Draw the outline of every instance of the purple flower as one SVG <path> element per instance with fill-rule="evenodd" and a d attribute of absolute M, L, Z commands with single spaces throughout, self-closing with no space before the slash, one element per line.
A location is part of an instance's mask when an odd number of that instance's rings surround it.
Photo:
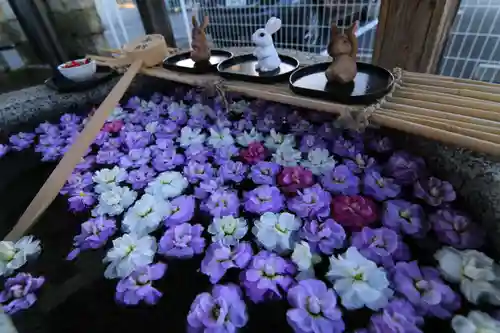
<path fill-rule="evenodd" d="M 398 196 L 401 191 L 401 186 L 395 183 L 392 178 L 387 178 L 383 177 L 376 171 L 371 171 L 366 173 L 363 179 L 363 192 L 364 194 L 372 197 L 376 200 L 381 201 L 385 200 L 389 198 L 394 198 Z"/>
<path fill-rule="evenodd" d="M 4 144 L 0 144 L 0 158 L 6 155 L 7 153 L 10 149 L 10 147 L 9 146 Z"/>
<path fill-rule="evenodd" d="M 341 136 L 334 141 L 333 148 L 333 152 L 341 157 L 354 158 L 356 157 L 356 154 L 363 152 L 363 143 L 359 141 L 352 140 L 346 139 Z"/>
<path fill-rule="evenodd" d="M 233 216 L 237 216 L 239 211 L 240 202 L 236 193 L 232 191 L 227 191 L 222 189 L 218 189 L 210 195 L 204 203 L 201 208 L 206 211 L 210 213 L 214 217 L 219 217 L 232 215 Z"/>
<path fill-rule="evenodd" d="M 213 193 L 219 189 L 223 190 L 227 187 L 223 186 L 224 183 L 221 177 L 215 177 L 215 178 L 205 180 L 199 183 L 199 184 L 196 188 L 195 186 L 194 196 L 199 199 L 205 199 L 211 195 Z"/>
<path fill-rule="evenodd" d="M 316 184 L 312 186 L 296 193 L 298 195 L 288 200 L 287 208 L 298 216 L 304 218 L 310 218 L 312 219 L 317 218 L 321 219 L 326 218 L 330 215 L 330 209 L 331 197 L 330 192 L 325 191 L 320 185 Z"/>
<path fill-rule="evenodd" d="M 15 135 L 10 136 L 9 141 L 13 150 L 20 151 L 25 149 L 29 147 L 33 144 L 35 138 L 35 134 L 32 133 L 20 132 Z"/>
<path fill-rule="evenodd" d="M 199 224 L 192 225 L 188 223 L 181 224 L 170 227 L 160 239 L 158 253 L 168 257 L 172 257 L 184 259 L 192 258 L 196 254 L 201 254 L 204 250 L 205 244 L 205 240 L 202 236 L 203 227 Z"/>
<path fill-rule="evenodd" d="M 207 163 L 201 163 L 194 161 L 189 161 L 184 168 L 184 174 L 190 183 L 195 184 L 200 182 L 211 178 L 214 174 L 214 170 L 211 164 Z"/>
<path fill-rule="evenodd" d="M 404 151 L 396 151 L 390 158 L 385 167 L 384 173 L 395 179 L 396 183 L 403 185 L 409 185 L 416 181 L 423 172 L 425 168 L 425 163 L 423 159 L 419 157 L 414 156 Z"/>
<path fill-rule="evenodd" d="M 248 316 L 246 306 L 241 294 L 241 290 L 234 284 L 214 286 L 211 294 L 206 292 L 197 295 L 191 306 L 190 310 L 187 317 L 188 326 L 187 331 L 193 333 L 207 333 L 211 332 L 226 333 L 233 333 L 244 327 L 248 321 Z"/>
<path fill-rule="evenodd" d="M 430 267 L 419 267 L 416 261 L 410 262 L 400 262 L 396 264 L 392 279 L 392 284 L 396 290 L 404 296 L 410 303 L 412 303 L 419 314 L 433 316 L 443 319 L 448 319 L 452 317 L 454 311 L 460 309 L 460 297 L 448 286 L 441 280 L 438 269 Z"/>
<path fill-rule="evenodd" d="M 36 302 L 37 298 L 35 292 L 42 286 L 45 281 L 44 277 L 34 277 L 28 273 L 18 273 L 15 277 L 9 278 L 6 281 L 4 285 L 4 289 L 0 294 L 0 302 L 3 306 L 3 310 L 8 314 L 11 315 L 19 311 L 28 309 Z"/>
<path fill-rule="evenodd" d="M 245 179 L 247 171 L 248 171 L 248 167 L 241 162 L 237 162 L 230 160 L 220 166 L 219 171 L 219 176 L 225 181 L 232 181 L 236 183 L 240 183 Z"/>
<path fill-rule="evenodd" d="M 60 121 L 61 125 L 67 124 L 72 125 L 74 125 L 80 123 L 82 119 L 81 117 L 74 114 L 66 113 L 67 114 L 63 114 L 60 118 Z"/>
<path fill-rule="evenodd" d="M 127 169 L 132 168 L 138 168 L 142 166 L 147 165 L 151 159 L 151 152 L 150 148 L 135 148 L 129 150 L 128 154 L 121 157 L 119 163 L 120 167 Z"/>
<path fill-rule="evenodd" d="M 351 241 L 352 246 L 356 247 L 364 257 L 374 262 L 387 268 L 390 268 L 394 266 L 395 262 L 409 259 L 409 251 L 396 232 L 390 229 L 382 227 L 380 228 L 372 229 L 368 227 L 364 227 L 360 232 L 353 233 Z"/>
<path fill-rule="evenodd" d="M 89 208 L 95 203 L 96 199 L 93 193 L 89 192 L 81 191 L 77 194 L 72 196 L 68 199 L 69 205 L 69 210 L 73 212 L 81 212 Z"/>
<path fill-rule="evenodd" d="M 281 168 L 278 164 L 270 162 L 266 162 L 262 161 L 263 162 L 259 162 L 251 167 L 249 178 L 256 184 L 263 185 L 276 185 L 276 177 L 279 172 Z"/>
<path fill-rule="evenodd" d="M 175 138 L 178 134 L 179 128 L 177 124 L 175 122 L 166 120 L 164 123 L 161 123 L 156 126 L 156 130 L 154 134 L 157 140 L 160 139 L 169 139 L 171 140 Z"/>
<path fill-rule="evenodd" d="M 334 169 L 322 175 L 320 179 L 322 185 L 326 189 L 334 194 L 354 195 L 359 193 L 359 187 L 360 179 L 352 173 L 352 172 L 347 166 L 343 165 L 337 165 Z"/>
<path fill-rule="evenodd" d="M 188 126 L 194 129 L 195 128 L 205 128 L 203 127 L 207 126 L 207 122 L 206 115 L 204 114 L 199 114 L 195 115 L 192 115 L 190 119 L 188 120 L 187 125 Z"/>
<path fill-rule="evenodd" d="M 178 153 L 174 147 L 172 147 L 157 153 L 153 159 L 151 164 L 156 171 L 161 172 L 174 169 L 178 166 L 183 164 L 185 160 L 184 156 L 180 153 Z"/>
<path fill-rule="evenodd" d="M 52 146 L 62 146 L 65 144 L 65 140 L 58 133 L 54 135 L 40 135 L 39 140 L 39 146 L 38 144 L 36 148 L 35 146 L 35 151 L 39 151 L 37 147 L 43 146 L 47 147 Z"/>
<path fill-rule="evenodd" d="M 155 264 L 152 264 L 138 268 L 128 276 L 119 281 L 116 287 L 116 293 L 115 297 L 118 302 L 127 305 L 136 305 L 143 301 L 149 305 L 154 305 L 158 302 L 162 295 L 162 293 L 151 285 L 153 281 L 161 279 L 164 275 L 167 268 L 167 265 L 163 263 L 159 263 Z"/>
<path fill-rule="evenodd" d="M 201 163 L 206 163 L 211 155 L 211 151 L 201 144 L 194 144 L 192 145 L 191 145 L 186 149 L 184 153 L 188 162 L 193 161 Z"/>
<path fill-rule="evenodd" d="M 118 150 L 121 148 L 122 144 L 122 139 L 119 137 L 115 137 L 113 138 L 109 138 L 104 142 L 102 146 L 102 150 Z"/>
<path fill-rule="evenodd" d="M 445 181 L 441 181 L 440 179 L 434 177 L 430 177 L 427 179 L 417 181 L 414 185 L 414 195 L 418 198 L 422 199 L 431 206 L 435 207 L 439 206 L 445 202 L 453 202 L 456 198 L 456 194 L 452 186 L 449 182 Z"/>
<path fill-rule="evenodd" d="M 377 169 L 376 163 L 374 158 L 369 156 L 358 153 L 354 158 L 353 160 L 349 159 L 344 159 L 344 164 L 355 174 L 361 174 L 368 171 L 369 170 Z"/>
<path fill-rule="evenodd" d="M 262 214 L 266 212 L 271 212 L 275 213 L 280 212 L 284 205 L 284 197 L 281 193 L 277 187 L 268 185 L 262 185 L 244 194 L 245 198 L 244 209 L 248 212 L 259 214 Z"/>
<path fill-rule="evenodd" d="M 287 298 L 292 308 L 287 311 L 287 321 L 296 333 L 344 333 L 345 325 L 342 319 L 342 311 L 337 307 L 336 294 L 332 289 L 327 287 L 325 283 L 319 280 L 313 279 L 308 279 L 297 282 L 299 283 L 289 289 Z"/>
<path fill-rule="evenodd" d="M 326 149 L 327 148 L 327 144 L 326 143 L 322 138 L 317 135 L 312 134 L 308 134 L 303 136 L 300 143 L 299 150 L 304 153 L 307 153 L 311 150 L 318 148 Z"/>
<path fill-rule="evenodd" d="M 233 123 L 232 134 L 235 135 L 243 133 L 245 131 L 252 131 L 250 130 L 254 127 L 252 122 L 250 119 L 246 118 L 243 118 L 239 120 L 234 122 Z M 258 130 L 262 132 L 262 130 L 258 129 Z"/>
<path fill-rule="evenodd" d="M 100 150 L 99 150 L 96 156 L 96 162 L 99 164 L 109 164 L 113 165 L 118 164 L 121 158 L 124 154 L 118 150 L 117 149 L 107 150 L 102 149 Z"/>
<path fill-rule="evenodd" d="M 271 129 L 275 129 L 277 128 L 277 124 L 275 119 L 274 118 L 273 114 L 269 113 L 266 113 L 258 118 L 256 124 L 256 128 L 259 132 L 268 133 L 269 133 Z"/>
<path fill-rule="evenodd" d="M 150 147 L 151 151 L 152 149 L 153 156 L 156 156 L 162 153 L 162 152 L 166 150 L 175 149 L 175 145 L 173 140 L 168 138 L 160 138 L 156 139 L 155 144 Z"/>
<path fill-rule="evenodd" d="M 52 124 L 48 122 L 43 122 L 45 123 L 41 123 L 35 130 L 35 133 L 41 134 L 45 134 L 51 136 L 58 136 L 59 134 L 59 130 L 57 125 Z"/>
<path fill-rule="evenodd" d="M 480 247 L 484 244 L 485 238 L 485 231 L 476 224 L 466 215 L 459 211 L 447 208 L 443 208 L 434 213 L 429 216 L 429 220 L 439 240 L 444 243 L 459 249 L 475 249 Z"/>
<path fill-rule="evenodd" d="M 188 119 L 187 113 L 185 107 L 176 103 L 172 103 L 169 107 L 168 109 L 168 113 L 169 119 L 177 124 L 177 125 L 182 126 L 186 124 Z"/>
<path fill-rule="evenodd" d="M 201 263 L 201 272 L 209 277 L 212 284 L 218 283 L 228 270 L 232 268 L 237 268 L 242 269 L 246 268 L 252 257 L 253 253 L 251 244 L 247 242 L 241 242 L 232 247 L 223 245 L 219 242 L 215 242 L 210 245 L 207 250 L 204 258 Z"/>
<path fill-rule="evenodd" d="M 168 227 L 181 224 L 189 221 L 193 218 L 195 207 L 195 201 L 194 196 L 183 195 L 173 199 L 170 203 L 171 205 L 171 214 L 167 217 L 164 224 Z"/>
<path fill-rule="evenodd" d="M 284 167 L 280 173 L 277 177 L 277 181 L 280 186 L 281 190 L 287 193 L 294 194 L 299 190 L 313 185 L 314 181 L 313 175 L 311 171 L 300 166 L 296 166 L 294 167 Z"/>
<path fill-rule="evenodd" d="M 283 295 L 282 292 L 286 293 L 294 282 L 293 276 L 296 272 L 295 265 L 288 260 L 277 255 L 277 254 L 263 250 L 253 257 L 251 262 L 247 270 L 243 271 L 240 277 L 242 284 L 246 291 L 246 295 L 255 303 L 259 303 L 267 299 L 272 300 L 282 299 Z"/>
<path fill-rule="evenodd" d="M 374 151 L 378 153 L 385 153 L 390 152 L 393 148 L 393 144 L 391 140 L 387 137 L 383 136 L 377 136 L 377 135 L 370 139 L 370 140 L 368 144 L 369 148 Z"/>
<path fill-rule="evenodd" d="M 304 134 L 309 132 L 313 129 L 311 123 L 306 120 L 302 118 L 301 118 L 296 121 L 295 121 L 288 119 L 287 120 L 290 126 L 290 131 L 295 134 L 298 135 Z"/>
<path fill-rule="evenodd" d="M 65 195 L 67 194 L 72 195 L 78 195 L 82 191 L 88 191 L 93 184 L 92 175 L 90 172 L 82 173 L 76 172 L 71 174 L 71 175 L 65 184 L 60 191 L 60 194 Z"/>
<path fill-rule="evenodd" d="M 127 183 L 131 184 L 133 190 L 137 190 L 145 188 L 149 182 L 155 179 L 156 174 L 155 170 L 145 165 L 137 169 L 130 171 L 127 178 Z"/>
<path fill-rule="evenodd" d="M 322 120 L 323 124 L 317 129 L 317 133 L 318 137 L 322 138 L 325 140 L 331 141 L 335 140 L 339 133 L 339 131 L 334 128 L 331 121 L 326 123 L 325 119 Z M 321 117 L 323 115 L 319 114 L 317 114 Z"/>
<path fill-rule="evenodd" d="M 60 147 L 54 146 L 56 147 L 47 147 L 40 151 L 42 154 L 41 162 L 55 161 L 61 156 L 63 155 L 63 151 Z"/>
<path fill-rule="evenodd" d="M 93 142 L 93 144 L 95 144 L 99 146 L 102 146 L 110 137 L 110 133 L 106 132 L 101 130 L 97 135 Z"/>
<path fill-rule="evenodd" d="M 234 145 L 228 145 L 215 149 L 214 150 L 213 159 L 214 157 L 214 163 L 220 166 L 232 159 L 230 158 L 237 156 L 239 153 L 239 149 Z"/>
<path fill-rule="evenodd" d="M 311 251 L 315 253 L 320 252 L 326 255 L 332 255 L 335 249 L 342 249 L 346 238 L 346 234 L 342 226 L 334 221 L 333 219 L 328 219 L 321 223 L 316 220 L 306 221 L 300 231 L 300 237 L 308 242 L 311 248 Z"/>
<path fill-rule="evenodd" d="M 422 237 L 427 233 L 428 229 L 423 210 L 421 206 L 404 200 L 389 200 L 384 203 L 384 213 L 382 219 L 383 225 L 398 232 L 402 232 L 405 234 L 418 237 Z"/>
<path fill-rule="evenodd" d="M 423 333 L 423 331 L 418 327 L 424 325 L 424 319 L 417 314 L 412 304 L 405 300 L 395 298 L 382 310 L 382 313 L 373 314 L 370 320 L 370 333 Z"/>
<path fill-rule="evenodd" d="M 76 165 L 75 168 L 76 171 L 85 171 L 91 168 L 95 164 L 96 160 L 96 156 L 94 155 L 89 155 L 83 158 L 82 158 L 81 162 Z"/>
<path fill-rule="evenodd" d="M 116 225 L 114 220 L 101 216 L 88 220 L 81 224 L 81 230 L 80 234 L 74 237 L 74 243 L 73 241 L 74 249 L 67 255 L 67 260 L 73 260 L 83 250 L 96 249 L 105 245 L 108 240 L 116 231 Z"/>
<path fill-rule="evenodd" d="M 125 132 L 125 136 L 124 141 L 128 149 L 132 149 L 143 148 L 147 147 L 151 141 L 152 137 L 150 132 L 145 131 L 142 131 L 138 132 Z"/>

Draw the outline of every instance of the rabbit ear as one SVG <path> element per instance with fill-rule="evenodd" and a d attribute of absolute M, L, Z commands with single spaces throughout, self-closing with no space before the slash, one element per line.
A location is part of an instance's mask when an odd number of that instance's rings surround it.
<path fill-rule="evenodd" d="M 194 28 L 198 27 L 198 23 L 194 14 L 192 17 L 192 24 Z"/>
<path fill-rule="evenodd" d="M 281 21 L 280 19 L 275 17 L 271 17 L 266 24 L 265 29 L 269 34 L 273 34 L 278 31 L 281 27 Z"/>
<path fill-rule="evenodd" d="M 334 36 L 339 34 L 340 32 L 336 24 L 337 23 L 332 23 L 331 26 L 331 36 Z"/>
<path fill-rule="evenodd" d="M 351 34 L 355 35 L 357 31 L 358 27 L 358 21 L 355 21 L 350 27 L 346 29 L 346 34 Z"/>
<path fill-rule="evenodd" d="M 208 16 L 204 16 L 204 18 L 202 24 L 200 28 L 203 30 L 208 26 L 209 22 L 209 18 Z"/>

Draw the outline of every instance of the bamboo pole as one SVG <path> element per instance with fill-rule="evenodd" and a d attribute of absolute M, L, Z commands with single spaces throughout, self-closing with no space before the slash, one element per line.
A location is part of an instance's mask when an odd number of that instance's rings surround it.
<path fill-rule="evenodd" d="M 418 78 L 409 76 L 404 78 L 404 82 L 423 85 L 427 85 L 431 87 L 443 87 L 457 89 L 465 89 L 469 90 L 496 94 L 500 93 L 500 86 L 496 85 L 492 86 L 482 85 L 474 83 L 465 83 L 450 81 L 446 81 L 436 80 L 432 78 Z"/>
<path fill-rule="evenodd" d="M 476 99 L 489 101 L 496 102 L 500 102 L 500 94 L 496 94 L 484 92 L 465 89 L 450 88 L 433 86 L 429 86 L 418 84 L 410 83 L 406 83 L 403 81 L 402 87 L 415 88 L 427 91 L 433 91 L 451 94 L 460 96 L 471 97 Z"/>
<path fill-rule="evenodd" d="M 470 97 L 464 96 L 460 96 L 448 93 L 440 92 L 433 90 L 427 90 L 418 88 L 403 86 L 402 86 L 395 89 L 394 93 L 401 92 L 409 92 L 414 93 L 420 95 L 425 95 L 440 96 L 453 98 L 459 100 L 463 100 L 472 102 L 477 101 L 479 101 L 483 103 L 494 105 L 498 105 L 499 104 L 491 101 L 486 101 Z"/>
<path fill-rule="evenodd" d="M 405 71 L 403 73 L 403 77 L 405 78 L 410 77 L 419 78 L 423 78 L 438 81 L 451 82 L 462 83 L 466 83 L 485 86 L 498 86 L 498 84 L 481 81 L 469 79 L 458 78 L 447 76 L 438 75 L 426 73 L 422 73 Z"/>

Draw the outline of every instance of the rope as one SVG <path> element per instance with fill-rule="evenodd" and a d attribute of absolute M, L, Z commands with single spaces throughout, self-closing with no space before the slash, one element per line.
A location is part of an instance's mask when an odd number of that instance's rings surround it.
<path fill-rule="evenodd" d="M 221 99 L 224 108 L 229 112 L 229 103 L 226 97 L 226 87 L 223 80 L 219 79 L 220 80 L 201 80 L 194 83 L 194 86 L 201 87 L 206 96 L 209 97 L 219 96 Z"/>

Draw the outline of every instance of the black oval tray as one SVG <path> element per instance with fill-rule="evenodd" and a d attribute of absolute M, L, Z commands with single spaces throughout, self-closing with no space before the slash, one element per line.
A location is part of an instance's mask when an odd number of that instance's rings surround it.
<path fill-rule="evenodd" d="M 217 65 L 221 62 L 232 57 L 233 55 L 231 52 L 223 50 L 217 49 L 211 49 L 211 56 L 208 62 L 204 63 L 195 63 L 191 58 L 190 51 L 185 52 L 174 55 L 166 58 L 163 63 L 164 68 L 176 71 L 189 73 L 200 74 L 217 71 Z"/>
<path fill-rule="evenodd" d="M 323 62 L 302 68 L 294 72 L 290 77 L 289 82 L 290 88 L 294 93 L 305 96 L 330 100 L 346 104 L 371 104 L 385 95 L 389 92 L 394 82 L 394 78 L 391 72 L 381 67 L 366 63 L 361 62 L 357 62 L 357 66 L 358 72 L 353 82 L 345 84 L 335 83 L 328 83 L 325 75 L 325 71 L 332 62 Z"/>
<path fill-rule="evenodd" d="M 73 81 L 64 77 L 56 68 L 54 75 L 45 81 L 45 85 L 51 89 L 61 93 L 67 93 L 74 92 L 83 91 L 94 88 L 98 85 L 106 81 L 119 74 L 109 67 L 105 66 L 97 66 L 96 72 L 92 78 L 86 81 L 80 82 Z"/>
<path fill-rule="evenodd" d="M 292 72 L 298 68 L 299 62 L 296 58 L 285 55 L 279 55 L 281 60 L 280 68 L 274 71 L 266 73 L 262 73 L 255 70 L 255 66 L 257 63 L 257 58 L 251 54 L 244 54 L 246 55 L 235 56 L 220 63 L 217 67 L 218 72 L 222 77 L 253 82 L 264 83 L 273 83 L 285 81 L 289 77 Z"/>

